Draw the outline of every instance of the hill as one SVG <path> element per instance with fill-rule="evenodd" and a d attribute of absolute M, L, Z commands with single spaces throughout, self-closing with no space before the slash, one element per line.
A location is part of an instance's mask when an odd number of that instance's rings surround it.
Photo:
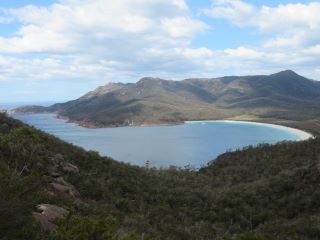
<path fill-rule="evenodd" d="M 275 145 L 262 145 L 255 148 L 251 147 L 219 156 L 211 165 L 198 171 L 173 168 L 162 170 L 136 167 L 118 162 L 106 157 L 100 157 L 96 152 L 87 152 L 80 148 L 66 143 L 52 136 L 25 125 L 2 114 L 0 120 L 0 239 L 47 239 L 51 240 L 92 239 L 212 239 L 263 240 L 269 239 L 286 240 L 312 240 L 319 239 L 320 233 L 320 189 L 320 139 L 312 139 L 302 142 L 286 142 Z"/>
<path fill-rule="evenodd" d="M 47 108 L 38 106 L 28 106 L 15 109 L 13 113 L 56 112 L 61 118 L 67 118 L 71 121 L 86 127 L 105 127 L 131 125 L 179 123 L 188 120 L 228 119 L 243 120 L 249 120 L 276 123 L 306 129 L 310 131 L 318 131 L 320 127 L 318 120 L 320 116 L 320 82 L 310 80 L 299 75 L 292 71 L 288 70 L 267 76 L 245 76 L 239 77 L 235 76 L 209 79 L 188 79 L 181 81 L 173 81 L 156 78 L 144 78 L 136 83 L 113 83 L 100 87 L 76 100 L 54 105 Z"/>

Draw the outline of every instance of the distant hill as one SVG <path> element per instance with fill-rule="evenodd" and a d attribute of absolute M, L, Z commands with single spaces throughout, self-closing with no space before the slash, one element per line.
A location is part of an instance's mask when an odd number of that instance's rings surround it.
<path fill-rule="evenodd" d="M 98 88 L 75 100 L 46 107 L 36 106 L 27 106 L 14 109 L 14 113 L 56 112 L 60 116 L 87 127 L 95 127 L 174 123 L 178 123 L 188 120 L 228 119 L 262 121 L 283 124 L 315 131 L 320 129 L 320 124 L 317 120 L 320 116 L 320 82 L 314 81 L 301 76 L 290 70 L 286 70 L 272 75 L 242 76 L 233 76 L 205 79 L 188 79 L 180 81 L 165 80 L 151 77 L 143 78 L 136 83 L 112 83 Z"/>

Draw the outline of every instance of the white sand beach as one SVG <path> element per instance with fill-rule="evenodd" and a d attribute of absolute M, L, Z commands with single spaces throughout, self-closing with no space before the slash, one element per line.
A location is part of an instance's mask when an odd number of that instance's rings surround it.
<path fill-rule="evenodd" d="M 307 140 L 314 137 L 313 135 L 305 131 L 298 129 L 284 126 L 280 125 L 264 123 L 254 122 L 244 121 L 226 120 L 206 120 L 202 121 L 187 121 L 184 123 L 200 123 L 219 122 L 224 122 L 237 123 L 241 123 L 248 124 L 265 126 L 280 129 L 289 132 L 295 135 L 300 139 L 298 140 Z"/>

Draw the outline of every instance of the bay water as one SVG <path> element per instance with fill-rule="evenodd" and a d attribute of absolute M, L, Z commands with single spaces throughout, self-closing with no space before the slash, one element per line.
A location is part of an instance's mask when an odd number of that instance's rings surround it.
<path fill-rule="evenodd" d="M 192 122 L 181 125 L 165 126 L 154 126 L 107 128 L 88 129 L 66 121 L 62 119 L 58 119 L 52 114 L 33 114 L 29 115 L 14 115 L 13 117 L 21 120 L 26 123 L 46 132 L 54 135 L 68 142 L 82 147 L 87 150 L 98 151 L 101 155 L 111 157 L 116 160 L 126 162 L 135 165 L 144 166 L 148 161 L 150 166 L 165 168 L 172 166 L 184 167 L 189 166 L 196 168 L 206 165 L 209 161 L 214 159 L 219 155 L 232 150 L 240 149 L 249 145 L 255 145 L 263 143 L 276 143 L 280 141 L 288 140 L 292 141 L 299 140 L 299 136 L 287 131 L 269 126 L 250 124 L 252 123 L 216 121 L 208 122 Z"/>

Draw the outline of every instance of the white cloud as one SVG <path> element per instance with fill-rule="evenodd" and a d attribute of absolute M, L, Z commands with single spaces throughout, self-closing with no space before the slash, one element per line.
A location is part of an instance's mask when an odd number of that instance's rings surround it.
<path fill-rule="evenodd" d="M 202 32 L 208 28 L 206 24 L 194 18 L 184 0 L 119 0 L 115 1 L 109 0 L 61 0 L 55 4 L 45 7 L 30 5 L 15 9 L 5 9 L 0 19 L 4 23 L 6 18 L 21 25 L 12 36 L 0 36 L 0 81 L 27 81 L 31 82 L 41 80 L 60 81 L 89 81 L 103 84 L 109 81 L 132 81 L 146 75 L 169 76 L 178 75 L 193 68 L 193 64 L 188 62 L 188 58 L 178 53 L 177 48 L 187 49 L 194 36 L 197 32 Z M 161 57 L 156 57 L 156 52 L 161 53 Z M 176 65 L 189 66 L 189 69 Z"/>
<path fill-rule="evenodd" d="M 320 54 L 319 50 L 320 40 L 320 2 L 312 2 L 304 4 L 299 3 L 295 4 L 282 4 L 272 7 L 263 5 L 257 6 L 241 0 L 213 0 L 210 8 L 202 10 L 204 14 L 215 19 L 223 19 L 235 26 L 252 32 L 252 28 L 257 29 L 259 34 L 262 38 L 261 43 L 253 46 L 239 46 L 235 48 L 223 50 L 225 57 L 230 58 L 230 65 L 238 59 L 239 65 L 235 64 L 234 67 L 240 69 L 240 64 L 245 69 L 260 69 L 262 73 L 264 69 L 286 69 L 290 68 L 297 69 L 302 72 L 319 80 L 319 74 L 315 71 L 310 71 L 310 68 L 319 67 L 319 60 Z"/>
<path fill-rule="evenodd" d="M 186 77 L 206 77 L 223 75 L 269 73 L 288 68 L 301 69 L 311 63 L 319 68 L 316 62 L 319 57 L 319 23 L 317 13 L 319 3 L 281 5 L 277 7 L 258 7 L 239 0 L 223 0 L 215 1 L 212 7 L 204 12 L 212 17 L 225 19 L 237 26 L 244 27 L 248 26 L 257 28 L 269 37 L 258 46 L 241 45 L 231 48 L 219 50 L 206 47 L 192 47 L 192 41 L 197 35 L 210 30 L 211 26 L 201 21 L 192 14 L 184 0 L 60 0 L 58 3 L 45 7 L 31 5 L 16 9 L 5 9 L 5 16 L 17 22 L 20 26 L 16 33 L 10 36 L 0 36 L 0 80 L 38 80 L 91 81 L 103 84 L 109 81 L 132 81 L 144 76 L 154 76 L 179 79 Z M 290 17 L 298 11 L 301 12 L 298 18 Z M 315 77 L 318 71 L 310 71 Z M 215 32 L 217 39 L 220 33 Z M 207 39 L 208 42 L 216 39 Z"/>
<path fill-rule="evenodd" d="M 214 57 L 215 54 L 214 51 L 211 50 L 207 48 L 201 47 L 203 48 L 190 49 L 192 48 L 180 49 L 176 49 L 176 51 L 188 58 L 191 59 L 197 59 L 197 60 L 201 59 L 210 58 Z"/>
<path fill-rule="evenodd" d="M 184 0 L 92 0 L 61 0 L 57 3 L 46 7 L 30 5 L 21 8 L 5 10 L 6 14 L 22 25 L 12 37 L 0 36 L 0 52 L 7 55 L 1 58 L 7 58 L 11 63 L 15 62 L 16 68 L 6 65 L 12 75 L 3 75 L 2 78 L 18 77 L 18 66 L 25 66 L 20 75 L 26 78 L 46 79 L 63 77 L 65 79 L 78 77 L 79 78 L 95 79 L 100 78 L 101 82 L 114 81 L 114 76 L 126 78 L 130 76 L 136 80 L 137 75 L 152 73 L 157 75 L 160 68 L 162 75 L 174 70 L 176 62 L 188 62 L 187 56 L 174 50 L 179 48 L 188 49 L 191 42 L 196 33 L 206 31 L 209 27 L 204 23 L 194 18 Z M 59 61 L 59 66 L 43 66 L 43 58 L 48 56 Z M 166 61 L 164 55 L 174 56 L 180 60 Z M 38 62 L 39 68 L 35 67 L 33 60 L 42 59 Z M 156 52 L 161 53 L 162 57 L 154 59 Z M 19 54 L 25 58 L 19 61 Z M 45 70 L 47 74 L 40 73 Z"/>
<path fill-rule="evenodd" d="M 7 24 L 11 22 L 12 22 L 12 18 L 4 17 L 5 16 L 0 16 L 0 24 Z"/>
<path fill-rule="evenodd" d="M 271 48 L 275 47 L 278 48 L 295 48 L 300 46 L 304 46 L 312 44 L 316 41 L 320 41 L 320 2 L 313 2 L 306 4 L 293 4 L 279 5 L 275 7 L 262 6 L 258 7 L 240 0 L 227 0 L 219 1 L 213 1 L 212 8 L 204 10 L 205 14 L 212 17 L 228 20 L 233 24 L 242 27 L 250 26 L 258 28 L 263 33 L 272 34 L 276 34 L 276 37 L 268 40 L 264 43 L 264 47 Z"/>
<path fill-rule="evenodd" d="M 303 53 L 307 54 L 308 55 L 314 55 L 320 57 L 320 43 L 316 45 L 311 47 L 304 50 L 303 49 Z"/>
<path fill-rule="evenodd" d="M 297 29 L 318 29 L 320 25 L 320 2 L 312 2 L 308 4 L 294 4 L 280 5 L 276 7 L 270 7 L 266 6 L 258 7 L 240 0 L 219 0 L 213 2 L 212 8 L 204 10 L 206 14 L 213 17 L 226 19 L 236 25 L 243 26 L 253 26 L 258 27 L 261 31 L 270 32 L 294 31 Z"/>
<path fill-rule="evenodd" d="M 316 75 L 320 75 L 320 67 L 319 69 L 315 69 L 314 72 Z"/>
<path fill-rule="evenodd" d="M 161 21 L 162 27 L 164 31 L 169 33 L 170 35 L 171 36 L 176 38 L 179 37 L 186 37 L 190 38 L 190 36 L 192 36 L 197 32 L 202 31 L 208 28 L 208 26 L 202 22 L 200 21 L 196 21 L 190 18 L 182 17 L 178 17 L 174 18 L 168 18 L 164 19 Z"/>
<path fill-rule="evenodd" d="M 264 55 L 264 53 L 257 51 L 253 49 L 247 48 L 242 46 L 235 49 L 225 49 L 224 52 L 229 55 L 228 56 L 237 58 L 246 59 L 253 59 L 257 60 L 263 57 Z"/>
<path fill-rule="evenodd" d="M 17 9 L 13 9 L 7 10 L 8 14 L 15 18 L 23 24 L 15 36 L 7 38 L 0 37 L 0 51 L 5 52 L 15 52 L 19 53 L 24 52 L 44 52 L 57 53 L 84 52 L 95 49 L 107 51 L 111 49 L 113 52 L 114 46 L 118 47 L 118 42 L 126 41 L 125 45 L 138 45 L 133 47 L 139 50 L 142 46 L 149 45 L 157 45 L 172 44 L 171 38 L 186 38 L 191 39 L 196 32 L 204 30 L 207 26 L 198 20 L 192 18 L 187 6 L 183 0 L 155 0 L 151 1 L 145 0 L 119 0 L 115 1 L 107 0 L 65 0 L 47 7 L 39 7 L 32 5 Z M 166 37 L 170 39 L 165 42 Z M 122 49 L 118 49 L 120 53 Z"/>
<path fill-rule="evenodd" d="M 13 18 L 6 13 L 8 12 L 4 9 L 0 8 L 0 24 L 8 24 L 12 22 L 13 20 Z"/>
<path fill-rule="evenodd" d="M 205 11 L 203 12 L 212 17 L 225 19 L 228 20 L 234 24 L 241 26 L 244 26 L 248 24 L 248 22 L 253 22 L 253 18 L 256 11 L 255 7 L 252 5 L 239 0 L 215 0 L 217 1 L 213 1 L 213 3 L 212 8 L 203 10 Z"/>

